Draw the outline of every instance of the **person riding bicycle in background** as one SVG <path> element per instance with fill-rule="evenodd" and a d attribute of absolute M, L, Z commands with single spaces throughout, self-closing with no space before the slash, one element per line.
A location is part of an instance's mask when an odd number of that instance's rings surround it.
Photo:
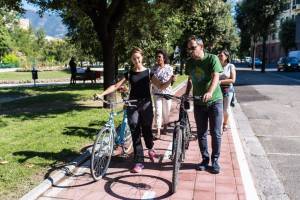
<path fill-rule="evenodd" d="M 172 101 L 171 99 L 168 100 L 162 97 L 154 95 L 155 115 L 156 122 L 157 132 L 156 138 L 159 139 L 160 137 L 162 123 L 163 125 L 163 130 L 162 134 L 166 134 L 167 130 L 168 121 L 169 115 L 171 109 Z M 173 67 L 169 65 L 169 59 L 167 54 L 164 50 L 158 49 L 155 54 L 156 58 L 156 64 L 153 68 L 153 70 L 154 76 L 162 82 L 167 82 L 173 75 Z M 170 83 L 168 87 L 162 90 L 155 85 L 153 85 L 153 89 L 152 91 L 155 95 L 155 93 L 172 94 L 172 88 Z"/>
<path fill-rule="evenodd" d="M 211 156 L 212 168 L 211 173 L 219 173 L 220 167 L 218 160 L 220 155 L 222 130 L 221 130 L 223 114 L 223 98 L 220 86 L 219 85 L 219 73 L 223 71 L 219 60 L 217 56 L 204 51 L 204 45 L 202 39 L 198 38 L 195 36 L 188 37 L 187 47 L 191 57 L 186 64 L 186 74 L 189 75 L 185 96 L 189 94 L 192 87 L 193 87 L 193 96 L 203 96 L 202 100 L 194 100 L 194 114 L 196 123 L 199 146 L 202 157 L 202 162 L 197 167 L 198 170 L 207 170 L 210 159 L 207 142 L 208 126 L 208 121 L 212 138 L 212 151 Z"/>
<path fill-rule="evenodd" d="M 235 82 L 236 78 L 236 72 L 235 67 L 234 65 L 230 63 L 230 55 L 228 51 L 226 50 L 222 50 L 219 54 L 218 56 L 220 61 L 223 68 L 223 71 L 224 72 L 220 73 L 220 81 L 219 81 L 223 95 L 223 106 L 224 106 L 223 110 L 224 114 L 223 123 L 223 131 L 227 131 L 229 127 L 228 125 L 229 119 L 229 114 L 230 104 L 232 100 L 234 92 L 233 83 Z"/>
<path fill-rule="evenodd" d="M 154 158 L 156 157 L 156 153 L 153 148 L 154 144 L 153 139 L 152 129 L 153 115 L 153 111 L 150 91 L 151 83 L 155 84 L 155 85 L 161 89 L 165 89 L 171 82 L 172 78 L 165 83 L 161 83 L 150 71 L 150 70 L 143 66 L 143 53 L 142 49 L 138 48 L 133 48 L 131 52 L 131 60 L 133 64 L 133 68 L 129 72 L 125 73 L 123 78 L 115 84 L 110 86 L 103 93 L 96 95 L 100 98 L 115 91 L 121 87 L 126 81 L 129 81 L 130 89 L 129 99 L 138 100 L 138 103 L 131 103 L 137 107 L 133 107 L 131 106 L 127 108 L 128 122 L 131 132 L 133 144 L 134 154 L 134 160 L 135 164 L 132 170 L 133 173 L 137 173 L 141 172 L 144 167 L 143 163 L 144 161 L 144 157 L 143 148 L 141 140 L 141 135 L 143 135 L 146 146 L 148 150 L 148 154 L 151 161 L 154 162 Z"/>

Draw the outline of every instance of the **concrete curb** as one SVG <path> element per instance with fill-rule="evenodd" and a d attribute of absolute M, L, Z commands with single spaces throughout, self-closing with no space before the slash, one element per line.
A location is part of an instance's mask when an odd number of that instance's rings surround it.
<path fill-rule="evenodd" d="M 241 141 L 246 158 L 247 159 L 251 174 L 254 180 L 254 184 L 258 194 L 259 198 L 263 200 L 288 200 L 290 199 L 286 193 L 283 186 L 272 167 L 270 162 L 261 144 L 252 129 L 250 125 L 249 121 L 247 117 L 243 112 L 241 107 L 237 102 L 233 111 L 238 133 Z"/>
<path fill-rule="evenodd" d="M 87 150 L 72 162 L 68 165 L 67 165 L 60 169 L 54 172 L 53 172 L 52 176 L 51 173 L 47 179 L 46 179 L 41 183 L 22 197 L 20 200 L 32 200 L 37 199 L 37 198 L 51 187 L 61 181 L 67 175 L 71 173 L 75 170 L 75 168 L 81 164 L 90 157 L 90 150 Z"/>

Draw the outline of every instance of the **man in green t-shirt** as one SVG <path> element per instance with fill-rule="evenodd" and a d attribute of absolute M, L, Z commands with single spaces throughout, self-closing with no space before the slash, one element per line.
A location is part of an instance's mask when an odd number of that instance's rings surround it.
<path fill-rule="evenodd" d="M 202 162 L 197 167 L 198 170 L 207 170 L 210 159 L 207 142 L 208 124 L 209 121 L 210 133 L 212 137 L 211 172 L 216 174 L 220 172 L 220 166 L 218 162 L 221 146 L 221 130 L 223 114 L 223 106 L 222 93 L 219 84 L 219 73 L 223 71 L 222 67 L 218 58 L 216 55 L 205 53 L 202 39 L 192 36 L 188 40 L 187 46 L 191 57 L 186 64 L 186 74 L 189 75 L 186 93 L 187 96 L 193 86 L 193 96 L 203 96 L 202 100 L 194 100 L 194 113 L 197 129 L 198 140 L 202 158 Z"/>

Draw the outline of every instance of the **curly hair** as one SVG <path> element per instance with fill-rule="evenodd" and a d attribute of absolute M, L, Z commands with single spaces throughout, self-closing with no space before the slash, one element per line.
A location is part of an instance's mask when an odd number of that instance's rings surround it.
<path fill-rule="evenodd" d="M 169 58 L 165 50 L 161 49 L 157 49 L 159 50 L 156 50 L 155 56 L 158 56 L 158 54 L 162 54 L 162 56 L 163 54 L 164 64 L 169 64 L 170 63 Z"/>

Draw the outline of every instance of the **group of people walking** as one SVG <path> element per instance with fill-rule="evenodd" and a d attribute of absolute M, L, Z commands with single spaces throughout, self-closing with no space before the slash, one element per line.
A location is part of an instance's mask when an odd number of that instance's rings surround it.
<path fill-rule="evenodd" d="M 228 51 L 220 51 L 219 58 L 215 55 L 204 52 L 203 40 L 192 35 L 188 40 L 187 47 L 190 58 L 187 62 L 185 71 L 188 76 L 188 80 L 185 95 L 189 94 L 193 87 L 193 95 L 198 96 L 203 96 L 203 100 L 194 100 L 194 112 L 197 129 L 197 132 L 202 161 L 197 167 L 198 170 L 206 170 L 211 159 L 212 173 L 219 173 L 220 167 L 218 160 L 220 155 L 221 141 L 222 131 L 228 129 L 228 104 L 231 100 L 233 91 L 232 85 L 235 81 L 235 70 L 234 65 L 230 64 L 230 57 Z M 141 172 L 144 167 L 144 153 L 141 138 L 143 136 L 150 160 L 154 162 L 157 155 L 154 149 L 154 140 L 159 139 L 161 134 L 166 133 L 168 121 L 168 117 L 171 107 L 171 101 L 160 97 L 154 96 L 155 115 L 153 112 L 151 94 L 151 90 L 155 93 L 163 93 L 172 94 L 171 84 L 175 79 L 173 73 L 173 69 L 169 64 L 169 60 L 165 51 L 161 50 L 157 50 L 156 55 L 156 64 L 151 70 L 143 65 L 143 51 L 139 48 L 134 48 L 131 52 L 132 69 L 125 73 L 123 78 L 115 84 L 110 86 L 103 93 L 96 95 L 100 98 L 119 89 L 125 82 L 129 82 L 130 88 L 129 99 L 137 99 L 136 107 L 128 107 L 128 123 L 131 131 L 134 151 L 134 165 L 132 169 L 133 174 Z M 211 156 L 209 155 L 207 142 L 208 122 L 212 139 L 212 151 Z M 156 136 L 153 135 L 152 128 L 152 123 L 155 116 L 157 132 Z"/>

